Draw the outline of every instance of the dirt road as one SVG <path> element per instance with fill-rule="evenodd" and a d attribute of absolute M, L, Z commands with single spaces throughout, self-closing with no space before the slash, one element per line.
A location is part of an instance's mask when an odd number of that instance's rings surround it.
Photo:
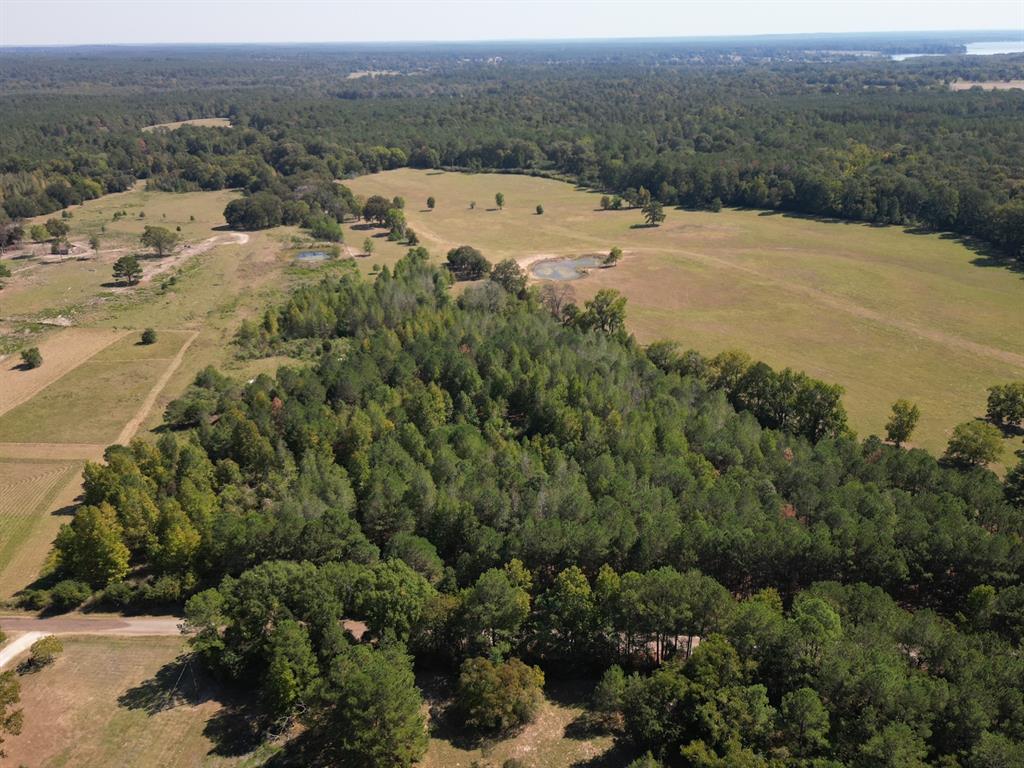
<path fill-rule="evenodd" d="M 144 616 L 92 615 L 77 613 L 72 613 L 48 618 L 21 615 L 15 616 L 0 616 L 0 627 L 8 634 L 19 632 L 40 632 L 44 634 L 65 635 L 109 635 L 126 637 L 135 636 L 175 636 L 181 633 L 179 626 L 183 619 L 175 616 Z"/>

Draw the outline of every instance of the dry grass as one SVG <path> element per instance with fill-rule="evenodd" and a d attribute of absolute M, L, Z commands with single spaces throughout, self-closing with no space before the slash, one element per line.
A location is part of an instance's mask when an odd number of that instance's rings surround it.
<path fill-rule="evenodd" d="M 141 129 L 145 132 L 151 132 L 161 130 L 172 131 L 186 125 L 205 127 L 220 127 L 227 128 L 231 126 L 230 118 L 198 118 L 186 120 L 150 125 Z"/>
<path fill-rule="evenodd" d="M 950 83 L 950 89 L 954 91 L 962 91 L 977 87 L 983 90 L 1001 90 L 1024 89 L 1024 80 L 994 81 L 962 81 L 958 80 Z"/>
<path fill-rule="evenodd" d="M 614 244 L 626 251 L 624 261 L 614 269 L 597 270 L 572 285 L 582 301 L 604 287 L 619 289 L 629 298 L 628 325 L 642 343 L 666 337 L 709 354 L 728 348 L 741 348 L 777 367 L 790 366 L 846 387 L 845 401 L 854 428 L 863 434 L 881 433 L 892 401 L 903 396 L 917 402 L 923 412 L 914 443 L 940 453 L 954 425 L 982 414 L 988 385 L 1024 377 L 1024 286 L 1019 275 L 983 259 L 956 241 L 937 235 L 909 234 L 900 228 L 818 220 L 746 210 L 725 210 L 720 213 L 669 210 L 665 224 L 657 228 L 633 228 L 642 221 L 639 211 L 599 211 L 599 195 L 559 182 L 520 176 L 429 172 L 402 169 L 348 181 L 357 194 L 404 195 L 408 222 L 436 257 L 462 242 L 475 245 L 491 260 L 607 252 Z M 494 193 L 501 191 L 507 199 L 504 211 L 495 210 Z M 434 212 L 424 210 L 427 195 L 438 199 Z M 546 208 L 542 217 L 533 212 L 539 202 Z"/>
<path fill-rule="evenodd" d="M 26 371 L 21 368 L 20 356 L 12 354 L 0 360 L 0 415 L 26 401 L 46 387 L 59 379 L 118 339 L 123 333 L 108 329 L 67 328 L 56 331 L 38 344 L 43 360 L 43 366 Z"/>
<path fill-rule="evenodd" d="M 254 755 L 222 756 L 216 741 L 206 734 L 208 724 L 223 708 L 214 697 L 216 689 L 198 673 L 175 662 L 184 649 L 182 638 L 125 638 L 74 636 L 63 638 L 64 652 L 51 667 L 21 678 L 25 723 L 23 733 L 5 742 L 10 766 L 24 764 L 34 768 L 131 766 L 135 768 L 170 768 L 200 766 L 239 766 L 260 764 L 263 760 Z"/>
<path fill-rule="evenodd" d="M 79 477 L 82 467 L 81 462 L 35 460 L 31 461 L 0 460 L 0 599 L 8 597 L 31 582 L 41 569 L 50 545 L 65 516 L 60 513 L 77 495 Z"/>

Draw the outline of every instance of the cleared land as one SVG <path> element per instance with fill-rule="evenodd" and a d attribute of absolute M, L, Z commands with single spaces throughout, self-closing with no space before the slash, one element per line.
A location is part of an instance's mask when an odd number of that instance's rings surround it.
<path fill-rule="evenodd" d="M 984 90 L 1001 90 L 1024 89 L 1024 80 L 1011 80 L 1007 81 L 955 81 L 950 84 L 950 89 L 954 91 L 968 90 L 974 87 L 979 87 Z"/>
<path fill-rule="evenodd" d="M 39 572 L 56 532 L 67 516 L 59 513 L 77 496 L 77 481 L 83 465 L 76 461 L 21 461 L 0 459 L 0 599 L 6 598 L 32 581 Z M 75 489 L 68 499 L 69 486 Z"/>
<path fill-rule="evenodd" d="M 187 120 L 156 124 L 145 127 L 141 129 L 146 132 L 151 132 L 161 130 L 173 131 L 183 126 L 188 125 L 204 127 L 221 127 L 225 128 L 230 127 L 231 123 L 229 118 L 199 118 Z"/>
<path fill-rule="evenodd" d="M 645 228 L 639 211 L 600 211 L 600 195 L 552 180 L 495 174 L 461 174 L 402 169 L 347 181 L 356 193 L 405 196 L 408 223 L 438 259 L 451 247 L 465 243 L 479 247 L 489 259 L 516 258 L 522 263 L 544 257 L 605 253 L 615 244 L 626 251 L 623 263 L 571 283 L 581 302 L 603 287 L 617 288 L 629 298 L 628 325 L 643 344 L 666 337 L 709 354 L 730 348 L 740 348 L 776 367 L 790 366 L 846 387 L 845 401 L 853 427 L 863 434 L 882 433 L 891 403 L 901 396 L 917 402 L 923 414 L 913 443 L 941 453 L 955 424 L 983 414 L 987 386 L 1024 377 L 1024 284 L 1019 275 L 940 234 L 911 234 L 900 228 L 818 220 L 750 210 L 724 210 L 719 213 L 670 210 L 662 227 Z M 499 212 L 494 205 L 495 192 L 505 193 L 505 208 Z M 424 210 L 428 195 L 437 199 L 435 211 Z M 544 215 L 534 213 L 538 202 L 544 206 Z"/>
<path fill-rule="evenodd" d="M 0 415 L 26 401 L 121 337 L 124 333 L 108 329 L 93 329 L 69 328 L 53 334 L 38 345 L 44 361 L 42 366 L 29 370 L 22 369 L 19 355 L 12 354 L 0 359 Z"/>
<path fill-rule="evenodd" d="M 21 704 L 26 714 L 23 733 L 5 743 L 11 765 L 29 764 L 35 768 L 74 766 L 83 768 L 128 765 L 140 767 L 239 766 L 263 762 L 225 752 L 216 735 L 222 705 L 213 696 L 215 688 L 199 671 L 176 662 L 184 649 L 183 638 L 123 638 L 75 636 L 63 638 L 64 653 L 51 667 L 21 678 Z"/>
<path fill-rule="evenodd" d="M 117 439 L 129 418 L 136 413 L 173 363 L 178 352 L 192 338 L 192 334 L 184 332 L 161 331 L 157 349 L 135 343 L 129 346 L 126 339 L 83 363 L 31 399 L 0 417 L 0 442 L 109 443 Z"/>

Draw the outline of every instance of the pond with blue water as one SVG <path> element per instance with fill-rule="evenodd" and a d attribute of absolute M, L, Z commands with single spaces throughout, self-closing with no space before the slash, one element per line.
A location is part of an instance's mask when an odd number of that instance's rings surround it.
<path fill-rule="evenodd" d="M 296 260 L 302 262 L 314 262 L 326 260 L 329 258 L 329 254 L 324 251 L 310 250 L 297 252 Z"/>

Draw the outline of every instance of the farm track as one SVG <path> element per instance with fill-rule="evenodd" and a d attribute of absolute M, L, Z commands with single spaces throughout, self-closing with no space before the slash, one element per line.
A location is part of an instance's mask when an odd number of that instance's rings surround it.
<path fill-rule="evenodd" d="M 189 347 L 199 335 L 199 331 L 194 331 L 180 348 L 164 372 L 148 393 L 146 398 L 134 416 L 122 429 L 116 442 L 125 445 L 136 433 L 150 413 L 157 399 L 183 360 Z"/>

